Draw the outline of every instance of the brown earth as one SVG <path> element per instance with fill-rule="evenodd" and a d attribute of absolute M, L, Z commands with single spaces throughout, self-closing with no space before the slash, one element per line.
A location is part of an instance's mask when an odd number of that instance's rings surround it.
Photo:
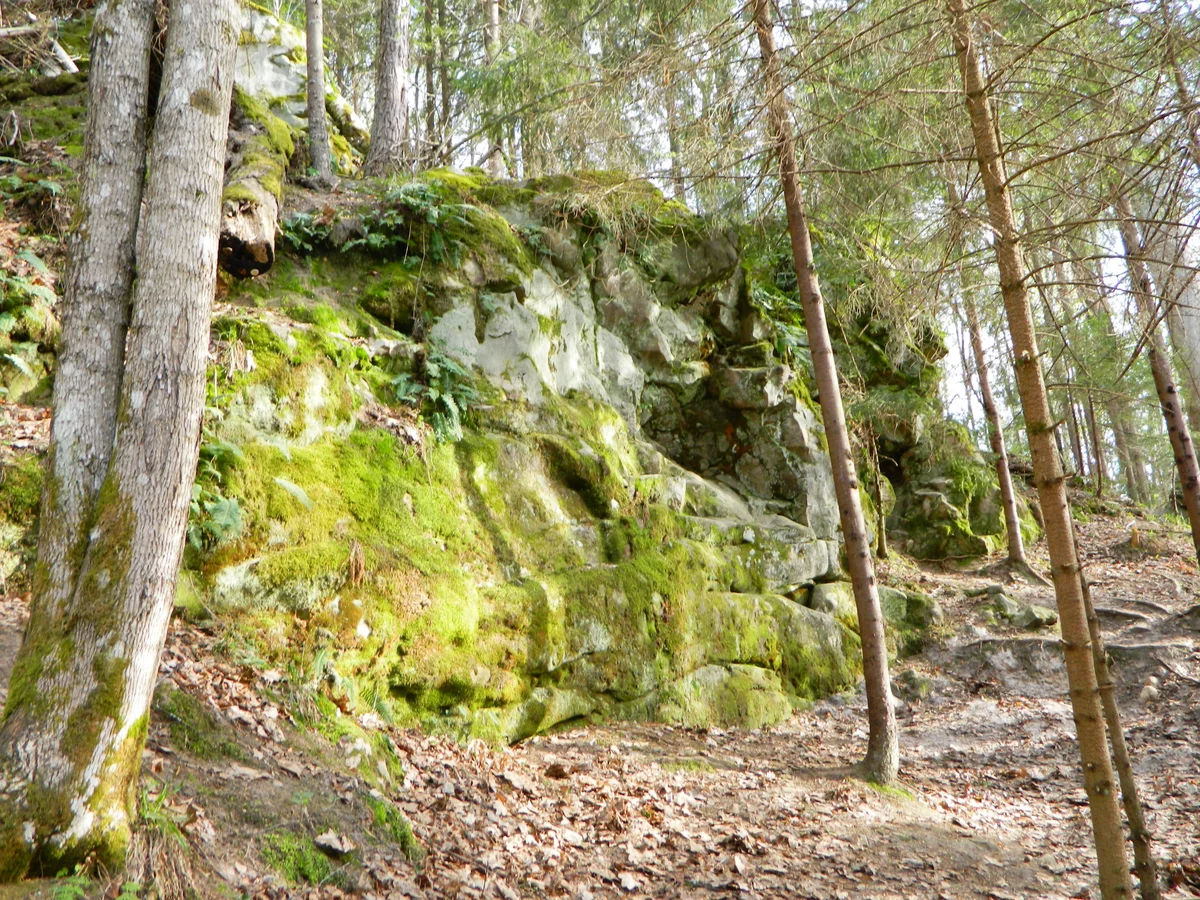
<path fill-rule="evenodd" d="M 145 757 L 143 797 L 148 832 L 177 830 L 184 843 L 158 842 L 157 853 L 192 860 L 175 868 L 204 894 L 282 896 L 666 898 L 1058 898 L 1096 896 L 1093 852 L 1056 635 L 997 625 L 990 595 L 965 596 L 996 582 L 982 571 L 946 572 L 897 560 L 887 577 L 916 583 L 944 603 L 949 624 L 935 647 L 894 666 L 900 709 L 903 763 L 900 788 L 881 790 L 847 776 L 866 744 L 862 695 L 830 698 L 769 731 L 693 731 L 652 724 L 615 723 L 566 731 L 503 750 L 388 728 L 374 716 L 359 717 L 368 739 L 294 724 L 295 677 L 232 658 L 217 628 L 174 623 L 162 667 L 162 677 L 201 702 L 212 716 L 219 752 L 197 755 L 159 703 Z M 1113 506 L 1081 525 L 1081 539 L 1117 674 L 1126 728 L 1169 897 L 1200 896 L 1200 611 L 1195 604 L 1200 583 L 1187 536 Z M 263 859 L 264 849 L 283 832 L 353 844 L 353 852 L 329 863 L 321 884 L 289 883 Z M 415 865 L 370 808 L 386 798 L 405 813 L 425 854 Z M 0 601 L 0 673 L 11 660 L 24 611 L 21 597 Z M 1005 591 L 1016 600 L 1054 606 L 1049 588 L 1010 583 Z M 1133 523 L 1143 549 L 1128 546 Z"/>

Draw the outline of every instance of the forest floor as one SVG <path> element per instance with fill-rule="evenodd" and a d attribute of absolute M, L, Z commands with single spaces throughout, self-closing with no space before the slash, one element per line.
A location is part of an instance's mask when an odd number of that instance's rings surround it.
<path fill-rule="evenodd" d="M 191 846 L 190 866 L 165 861 L 179 852 L 162 840 L 141 869 L 215 895 L 396 898 L 757 898 L 1057 898 L 1097 896 L 1094 857 L 1057 636 L 996 625 L 990 595 L 967 596 L 999 581 L 985 570 L 950 571 L 898 561 L 892 566 L 942 600 L 948 623 L 936 647 L 895 664 L 903 761 L 899 789 L 879 789 L 847 776 L 866 745 L 862 694 L 826 699 L 771 730 L 694 730 L 621 722 L 569 730 L 504 749 L 394 729 L 363 716 L 360 725 L 386 731 L 403 766 L 368 785 L 360 775 L 371 746 L 360 740 L 333 741 L 292 723 L 286 710 L 272 701 L 281 673 L 235 664 L 218 652 L 220 635 L 176 620 L 163 659 L 161 675 L 223 717 L 216 754 L 178 745 L 160 703 L 143 761 L 143 816 Z M 1169 897 L 1200 897 L 1200 581 L 1187 536 L 1124 513 L 1094 516 L 1080 525 L 1082 546 L 1116 668 L 1126 728 Z M 0 599 L 0 686 L 6 681 L 25 615 L 25 597 Z M 405 813 L 423 850 L 420 858 L 380 810 L 385 799 Z M 298 832 L 350 853 L 339 862 L 279 839 Z M 1050 588 L 1004 584 L 1012 599 L 1054 607 Z M 1128 546 L 1134 522 L 1145 550 Z M 295 884 L 297 871 L 320 885 Z M 36 892 L 55 897 L 51 881 Z"/>

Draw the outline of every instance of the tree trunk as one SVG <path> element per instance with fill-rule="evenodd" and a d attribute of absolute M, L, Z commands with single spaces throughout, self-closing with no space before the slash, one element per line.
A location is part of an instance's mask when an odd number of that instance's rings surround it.
<path fill-rule="evenodd" d="M 1001 495 L 1006 528 L 1008 561 L 1015 564 L 1027 564 L 1018 510 L 1001 422 L 992 392 L 974 293 L 974 285 L 965 283 L 965 279 L 960 278 L 964 305 L 977 378 Z M 953 215 L 960 215 L 961 202 L 957 188 L 952 179 L 948 179 L 949 201 Z"/>
<path fill-rule="evenodd" d="M 1176 27 L 1173 23 L 1170 8 L 1170 0 L 1161 0 L 1164 29 L 1164 48 L 1166 57 L 1174 79 L 1181 117 L 1188 140 L 1189 155 L 1198 172 L 1200 172 L 1200 118 L 1195 100 L 1190 89 L 1184 72 L 1179 62 L 1176 47 Z"/>
<path fill-rule="evenodd" d="M 375 106 L 370 147 L 364 166 L 365 174 L 375 176 L 393 174 L 400 171 L 407 162 L 408 99 L 407 76 L 409 49 L 409 17 L 407 0 L 380 0 L 379 45 L 376 67 L 376 85 Z"/>
<path fill-rule="evenodd" d="M 767 0 L 753 0 L 753 17 L 759 40 L 770 130 L 777 154 L 794 261 L 829 450 L 846 552 L 858 615 L 868 710 L 869 738 L 862 770 L 868 779 L 885 785 L 894 780 L 899 770 L 898 733 L 890 688 L 883 622 L 872 559 L 840 393 L 837 371 L 813 260 L 810 234 L 799 181 L 796 152 Z"/>
<path fill-rule="evenodd" d="M 1122 475 L 1125 480 L 1129 497 L 1137 503 L 1145 504 L 1149 502 L 1149 489 L 1145 473 L 1145 462 L 1136 446 L 1136 437 L 1130 424 L 1131 414 L 1127 398 L 1112 392 L 1105 401 L 1104 405 L 1114 437 L 1114 443 Z M 1087 285 L 1094 295 L 1090 300 L 1085 300 L 1090 315 L 1098 318 L 1106 334 L 1110 336 L 1115 336 L 1111 313 L 1099 274 L 1091 267 L 1076 259 L 1072 261 L 1072 276 L 1081 291 Z"/>
<path fill-rule="evenodd" d="M 424 146 L 419 157 L 424 165 L 433 166 L 436 158 L 436 148 L 439 143 L 437 132 L 437 108 L 435 92 L 436 46 L 433 13 L 433 0 L 423 0 L 423 22 L 425 46 L 424 66 L 425 94 L 424 100 L 425 134 Z"/>
<path fill-rule="evenodd" d="M 1140 891 L 1142 900 L 1159 900 L 1160 896 L 1156 863 L 1152 851 L 1152 836 L 1145 821 L 1136 780 L 1126 742 L 1115 690 L 1116 686 L 1109 667 L 1099 620 L 1093 604 L 1089 582 L 1081 564 L 1080 580 L 1090 634 L 1093 658 L 1105 719 L 1113 749 L 1114 763 L 1121 788 L 1122 802 L 1130 827 Z M 1077 537 L 1074 533 L 1076 555 L 1081 559 Z"/>
<path fill-rule="evenodd" d="M 673 198 L 681 203 L 686 202 L 686 189 L 680 164 L 680 150 L 678 136 L 678 127 L 675 88 L 673 74 L 668 72 L 667 79 L 664 89 L 666 108 L 669 152 L 669 167 Z"/>
<path fill-rule="evenodd" d="M 72 235 L 69 250 L 71 262 L 66 284 L 48 468 L 52 489 L 44 493 L 34 585 L 36 604 L 56 612 L 69 602 L 86 542 L 86 526 L 110 460 L 124 358 L 134 271 L 135 240 L 144 179 L 147 102 L 155 0 L 103 3 L 96 12 L 89 77 L 85 146 L 79 203 L 79 226 Z"/>
<path fill-rule="evenodd" d="M 1145 260 L 1165 306 L 1168 330 L 1180 373 L 1189 425 L 1193 433 L 1200 434 L 1200 280 L 1192 267 L 1195 257 L 1190 230 L 1176 223 L 1153 225 L 1143 237 L 1147 251 Z"/>
<path fill-rule="evenodd" d="M 485 58 L 487 66 L 492 67 L 499 52 L 500 27 L 499 4 L 498 0 L 483 0 L 485 12 L 484 33 Z M 492 178 L 499 179 L 506 177 L 506 169 L 503 146 L 503 133 L 499 123 L 488 130 L 489 145 L 483 167 Z M 489 110 L 483 112 L 485 117 L 494 115 L 493 111 Z"/>
<path fill-rule="evenodd" d="M 1004 513 L 1008 546 L 1007 557 L 1011 563 L 1027 563 L 1020 526 L 1020 521 L 1000 418 L 992 394 L 976 306 L 970 293 L 964 290 L 964 300 L 971 342 L 984 412 L 988 425 L 990 446 L 994 457 Z"/>
<path fill-rule="evenodd" d="M 1098 499 L 1103 497 L 1105 478 L 1105 464 L 1101 448 L 1101 440 L 1092 392 L 1089 390 L 1087 394 L 1086 407 L 1086 420 L 1091 438 L 1091 449 L 1095 464 L 1094 468 L 1095 480 L 1095 492 Z"/>
<path fill-rule="evenodd" d="M 35 595 L 29 626 L 15 665 L 0 740 L 4 792 L 0 797 L 0 853 L 6 878 L 28 870 L 50 874 L 92 855 L 109 868 L 120 866 L 127 844 L 151 696 L 171 610 L 197 458 L 210 318 L 217 264 L 217 235 L 238 15 L 236 0 L 173 4 L 168 31 L 163 82 L 148 162 L 148 176 L 137 242 L 137 275 L 111 460 L 87 525 L 87 543 L 68 604 L 56 606 Z M 118 107 L 130 98 L 113 96 Z"/>
<path fill-rule="evenodd" d="M 1064 657 L 1097 853 L 1101 894 L 1107 900 L 1131 898 L 1132 892 L 1113 771 L 1107 742 L 1074 543 L 1073 526 L 1063 475 L 1053 440 L 1053 431 L 1025 280 L 1026 270 L 981 60 L 975 47 L 964 0 L 948 0 L 950 23 L 993 234 L 993 244 L 1015 358 L 1018 389 L 1026 424 L 1036 484 L 1044 522 L 1063 640 Z"/>
<path fill-rule="evenodd" d="M 1134 468 L 1134 464 L 1128 441 L 1124 422 L 1122 418 L 1122 411 L 1116 402 L 1111 400 L 1106 403 L 1106 409 L 1114 437 L 1114 442 L 1122 474 L 1125 479 L 1127 492 L 1131 500 L 1140 504 L 1146 502 L 1140 491 L 1140 486 Z"/>
<path fill-rule="evenodd" d="M 270 270 L 275 259 L 275 239 L 283 188 L 289 164 L 295 148 L 288 126 L 256 101 L 236 91 L 231 113 L 228 167 L 223 195 L 219 258 L 222 269 L 240 278 L 254 277 Z"/>
<path fill-rule="evenodd" d="M 437 16 L 438 36 L 437 45 L 440 94 L 440 111 L 438 129 L 439 142 L 436 160 L 446 162 L 442 158 L 445 154 L 451 127 L 452 102 L 450 73 L 447 61 L 446 38 L 446 0 L 437 0 Z"/>
<path fill-rule="evenodd" d="M 332 163 L 325 102 L 322 0 L 306 0 L 307 104 L 307 118 L 310 164 L 318 180 L 328 185 L 333 183 Z"/>
<path fill-rule="evenodd" d="M 1124 193 L 1120 193 L 1115 203 L 1119 226 L 1136 304 L 1145 323 L 1147 355 L 1172 448 L 1195 548 L 1200 560 L 1200 476 L 1189 430 L 1184 420 L 1179 395 L 1175 386 L 1171 363 L 1156 320 L 1157 308 L 1152 280 L 1144 260 L 1144 251 L 1133 216 L 1132 206 Z"/>

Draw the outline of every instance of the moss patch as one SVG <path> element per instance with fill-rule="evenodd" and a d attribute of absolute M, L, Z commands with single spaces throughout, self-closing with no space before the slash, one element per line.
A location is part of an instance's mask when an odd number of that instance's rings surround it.
<path fill-rule="evenodd" d="M 35 456 L 23 456 L 6 466 L 0 468 L 0 518 L 8 522 L 22 526 L 26 526 L 37 517 L 44 478 L 44 467 L 40 458 Z"/>
<path fill-rule="evenodd" d="M 305 883 L 317 885 L 326 883 L 333 873 L 333 868 L 328 858 L 316 847 L 311 838 L 290 832 L 279 832 L 262 837 L 261 854 L 263 861 L 274 869 L 291 885 Z"/>
<path fill-rule="evenodd" d="M 165 683 L 156 691 L 153 706 L 154 710 L 166 719 L 171 738 L 178 747 L 202 759 L 212 760 L 226 758 L 245 759 L 246 755 L 234 738 L 232 730 L 227 724 L 221 721 L 196 698 Z"/>
<path fill-rule="evenodd" d="M 375 825 L 384 831 L 393 844 L 400 848 L 404 856 L 410 863 L 417 865 L 425 858 L 426 854 L 424 849 L 413 833 L 411 824 L 405 815 L 388 801 L 369 797 L 366 802 L 371 810 Z"/>

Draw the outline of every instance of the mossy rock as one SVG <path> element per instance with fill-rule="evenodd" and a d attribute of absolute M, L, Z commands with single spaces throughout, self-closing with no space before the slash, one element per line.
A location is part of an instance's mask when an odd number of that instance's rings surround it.
<path fill-rule="evenodd" d="M 734 664 L 729 666 L 708 665 L 671 684 L 665 691 L 659 714 L 663 721 L 694 728 L 727 727 L 764 728 L 780 723 L 791 716 L 792 708 L 778 673 L 760 667 Z"/>

